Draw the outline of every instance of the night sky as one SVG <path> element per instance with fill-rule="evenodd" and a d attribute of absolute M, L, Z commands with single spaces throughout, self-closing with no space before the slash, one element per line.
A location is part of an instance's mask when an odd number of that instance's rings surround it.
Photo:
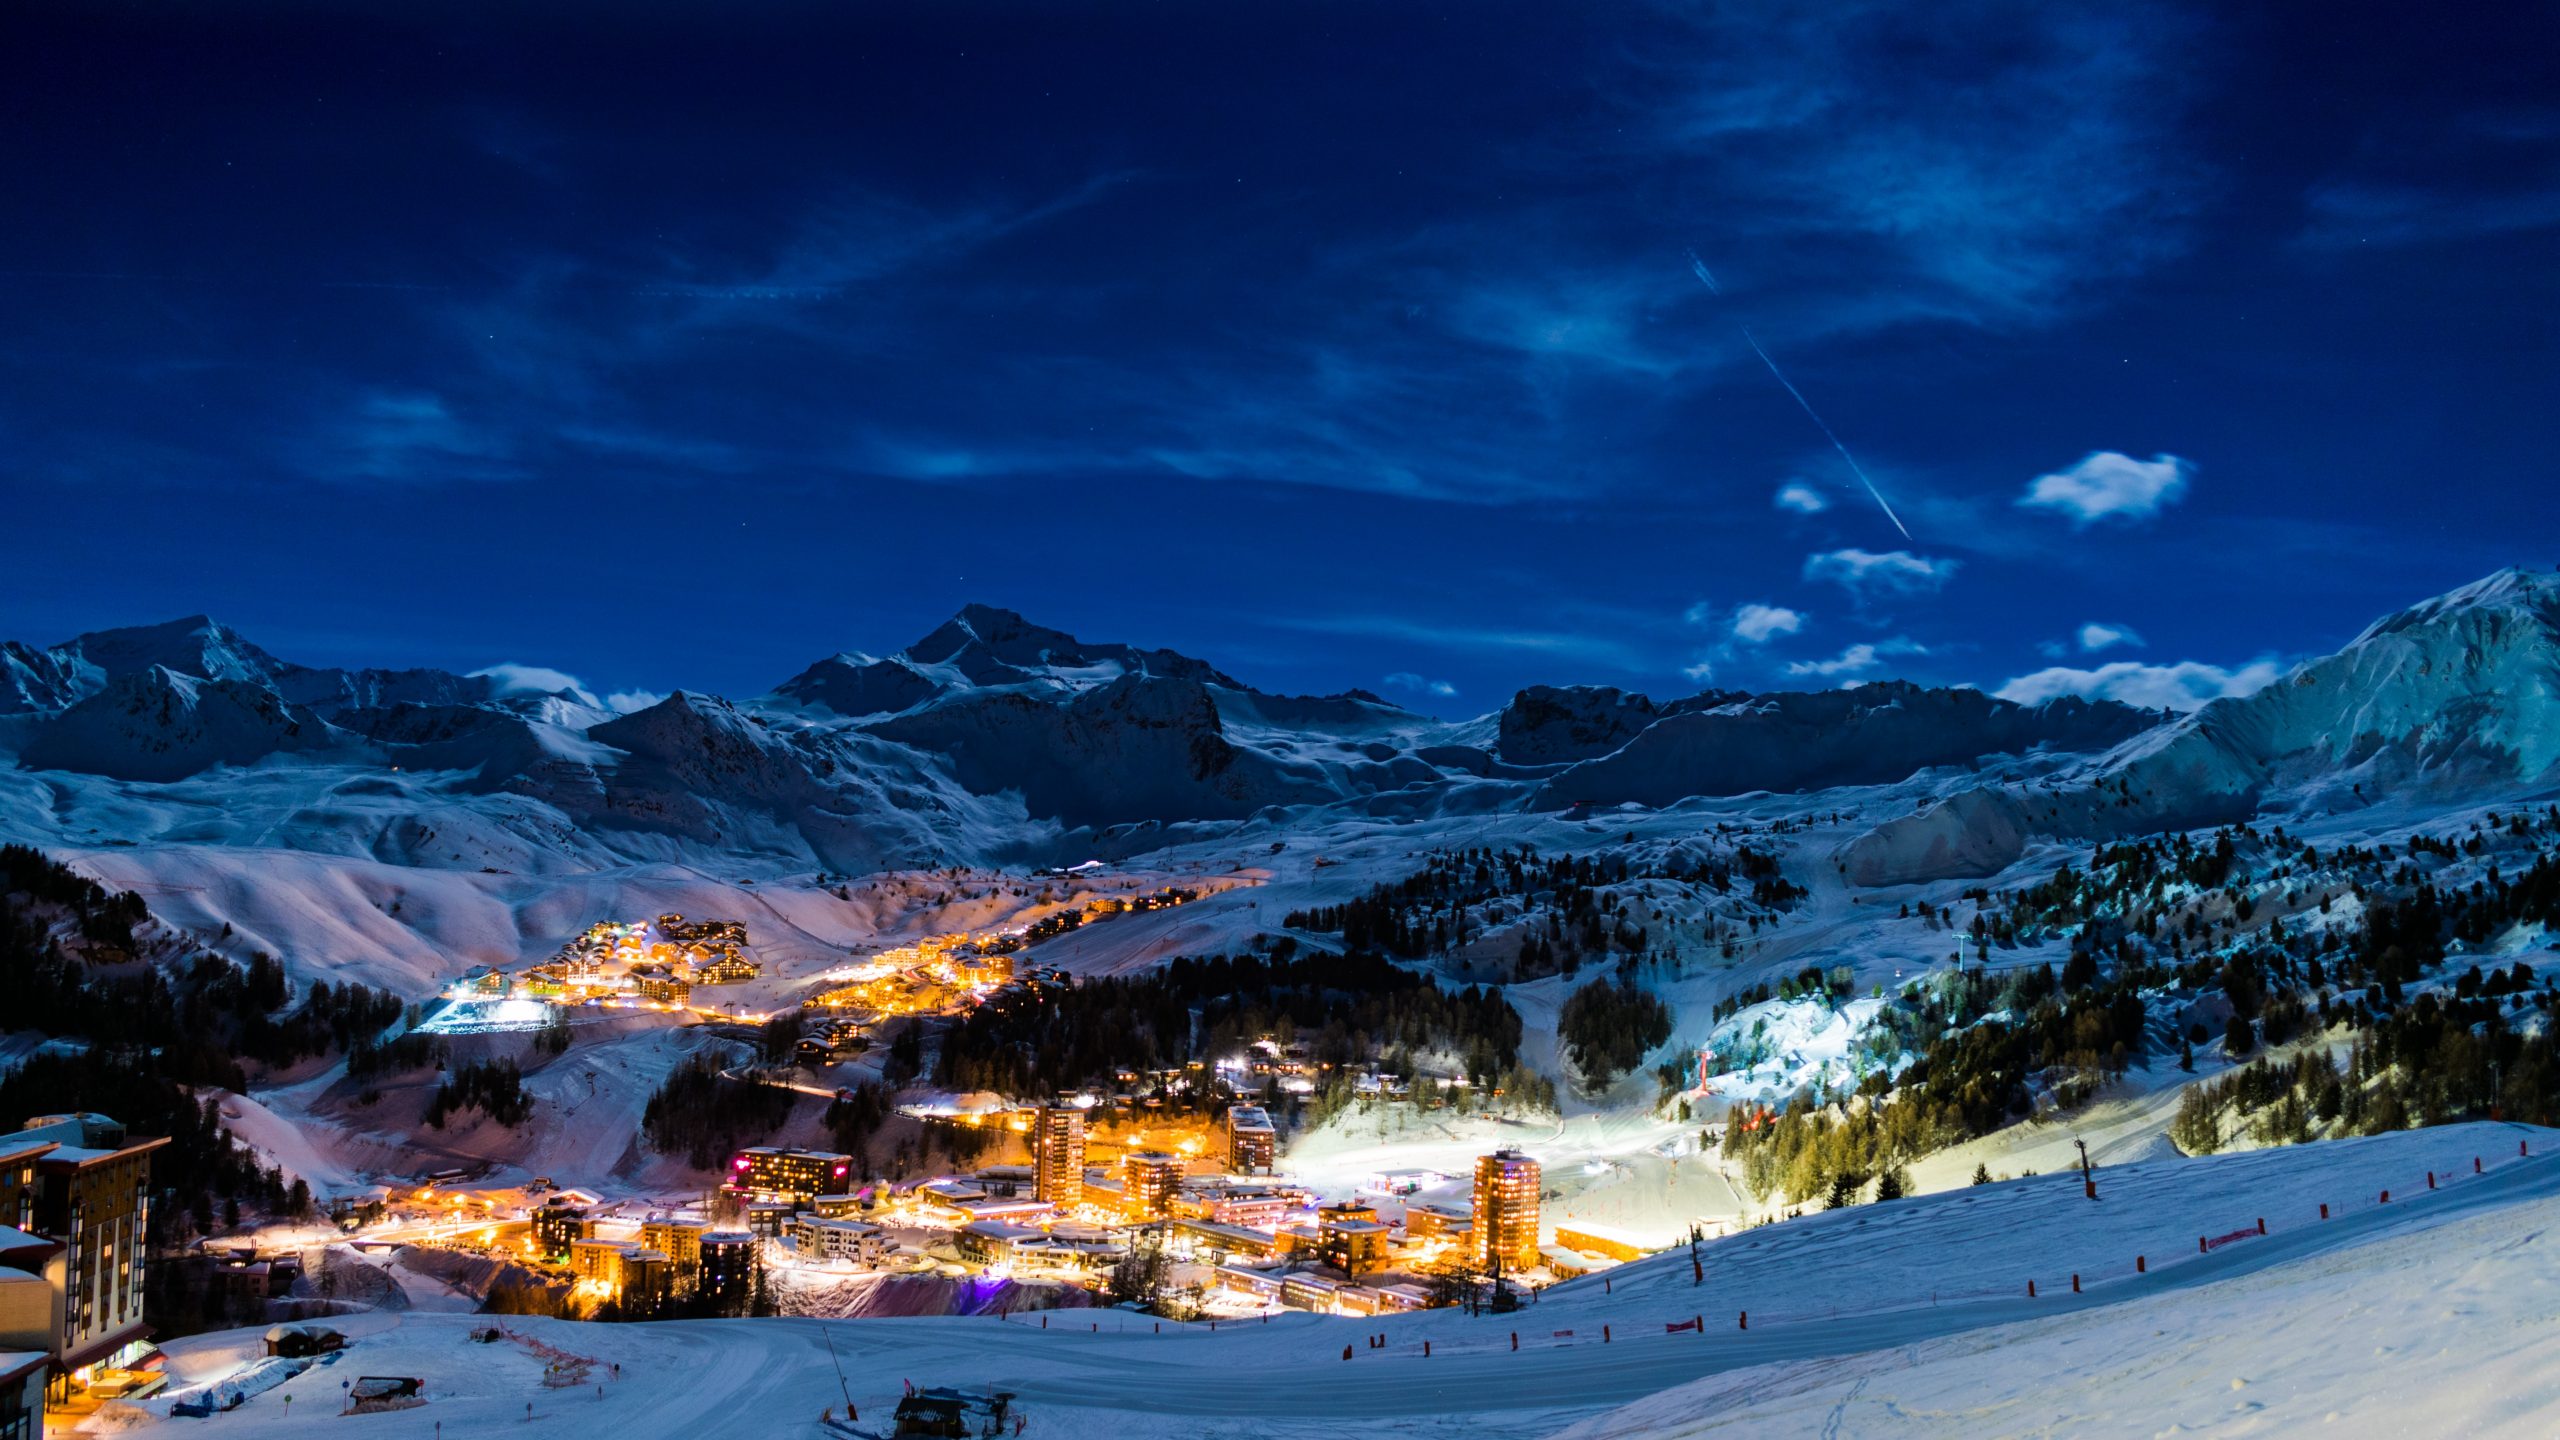
<path fill-rule="evenodd" d="M 1089 637 L 1175 646 L 1272 690 L 1371 689 L 1439 714 L 1490 710 L 1523 683 L 1819 688 L 1886 677 L 2190 703 L 2342 642 L 2375 615 L 2507 565 L 2559 563 L 2560 9 L 2515 4 L 2285 6 L 1390 4 L 82 4 L 18 0 L 0 12 L 0 635 L 36 642 L 204 610 L 306 663 L 558 666 L 601 690 L 761 692 L 823 653 L 899 648 L 974 599 Z M 1906 540 L 1743 337 L 1748 328 L 1909 526 Z"/>

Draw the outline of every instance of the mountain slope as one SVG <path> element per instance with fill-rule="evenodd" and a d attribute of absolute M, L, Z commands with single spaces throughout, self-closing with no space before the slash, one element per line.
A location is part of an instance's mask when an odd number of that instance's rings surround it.
<path fill-rule="evenodd" d="M 2060 700 L 2026 708 L 1964 688 L 1933 689 L 1891 680 L 1851 690 L 1721 698 L 1707 708 L 1664 713 L 1612 752 L 1575 764 L 1539 788 L 1540 805 L 1639 803 L 1659 807 L 1692 795 L 1732 795 L 1757 790 L 1786 791 L 1891 783 L 1924 768 L 1968 764 L 1990 753 L 2023 753 L 2041 747 L 2077 752 L 2113 744 L 2158 725 L 2161 716 L 2109 701 Z"/>
<path fill-rule="evenodd" d="M 199 678 L 154 664 L 141 671 L 120 674 L 43 725 L 21 756 L 29 767 L 83 772 L 136 781 L 175 781 L 217 765 L 246 765 L 280 752 L 325 748 L 342 737 L 311 713 L 291 705 L 266 686 L 247 678 Z"/>
<path fill-rule="evenodd" d="M 2228 823 L 2263 813 L 2351 809 L 2388 798 L 2438 799 L 2560 782 L 2560 576 L 2509 569 L 2376 622 L 2335 653 L 2297 666 L 2280 681 L 2250 696 L 2220 699 L 2037 789 L 1993 791 L 1890 822 L 1842 851 L 1851 876 L 1869 884 L 1992 873 L 2017 857 L 2030 834 L 2096 839 Z"/>

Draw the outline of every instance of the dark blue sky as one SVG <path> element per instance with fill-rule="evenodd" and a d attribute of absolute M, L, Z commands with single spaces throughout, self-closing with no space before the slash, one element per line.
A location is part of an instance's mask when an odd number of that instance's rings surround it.
<path fill-rule="evenodd" d="M 1377 688 L 1443 714 L 1491 708 L 1524 682 L 1817 687 L 1890 675 L 2002 688 L 2199 696 L 2345 639 L 2374 614 L 2505 565 L 2560 562 L 2552 451 L 2560 243 L 2560 10 L 2520 6 L 2055 6 L 1221 5 L 19 4 L 0 23 L 0 512 L 10 533 L 0 635 L 48 643 L 89 628 L 210 610 L 294 660 L 473 666 L 511 659 L 565 668 L 600 688 L 762 690 L 823 652 L 896 649 L 973 599 L 1091 636 L 1177 646 L 1271 689 Z M 1905 540 L 1744 342 L 1747 326 L 1840 435 L 1910 527 Z"/>

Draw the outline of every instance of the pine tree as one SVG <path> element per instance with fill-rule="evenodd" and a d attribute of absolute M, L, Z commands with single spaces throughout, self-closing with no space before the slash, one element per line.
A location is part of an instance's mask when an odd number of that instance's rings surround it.
<path fill-rule="evenodd" d="M 1987 1163 L 1978 1162 L 1971 1178 L 1970 1183 L 1975 1186 L 1983 1186 L 1993 1183 L 1993 1178 L 1987 1168 Z"/>
<path fill-rule="evenodd" d="M 2254 1048 L 2255 1038 L 2249 1021 L 2237 1014 L 2233 1014 L 2226 1027 L 2224 1047 L 2226 1055 L 2235 1057 L 2248 1054 Z"/>

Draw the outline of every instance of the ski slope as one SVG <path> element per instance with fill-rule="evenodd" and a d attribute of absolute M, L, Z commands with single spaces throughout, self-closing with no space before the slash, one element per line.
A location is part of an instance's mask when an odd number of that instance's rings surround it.
<path fill-rule="evenodd" d="M 429 1404 L 362 1422 L 368 1436 L 503 1433 L 532 1437 L 822 1435 L 819 1411 L 852 1401 L 880 1433 L 903 1385 L 992 1385 L 1017 1392 L 1032 1434 L 1082 1440 L 1393 1433 L 1531 1436 L 2148 1433 L 2546 1433 L 2560 1399 L 2560 1272 L 2548 1237 L 2560 1215 L 2560 1131 L 2476 1124 L 2204 1159 L 2151 1161 L 2099 1171 L 2100 1200 L 2083 1199 L 2077 1177 L 2045 1176 L 1811 1216 L 1702 1246 L 1703 1285 L 1678 1251 L 1559 1287 L 1510 1317 L 1442 1311 L 1372 1321 L 1304 1316 L 1182 1327 L 1123 1312 L 844 1322 L 762 1320 L 623 1326 L 508 1320 L 518 1332 L 597 1361 L 588 1384 L 545 1389 L 540 1359 L 523 1346 L 467 1344 L 464 1316 L 368 1318 L 347 1359 L 189 1429 L 211 1437 L 338 1434 L 336 1381 L 359 1373 L 421 1376 Z M 241 1331 L 173 1343 L 173 1368 L 188 1383 L 215 1382 L 250 1358 Z M 2236 1237 L 2199 1256 L 2199 1235 Z"/>

